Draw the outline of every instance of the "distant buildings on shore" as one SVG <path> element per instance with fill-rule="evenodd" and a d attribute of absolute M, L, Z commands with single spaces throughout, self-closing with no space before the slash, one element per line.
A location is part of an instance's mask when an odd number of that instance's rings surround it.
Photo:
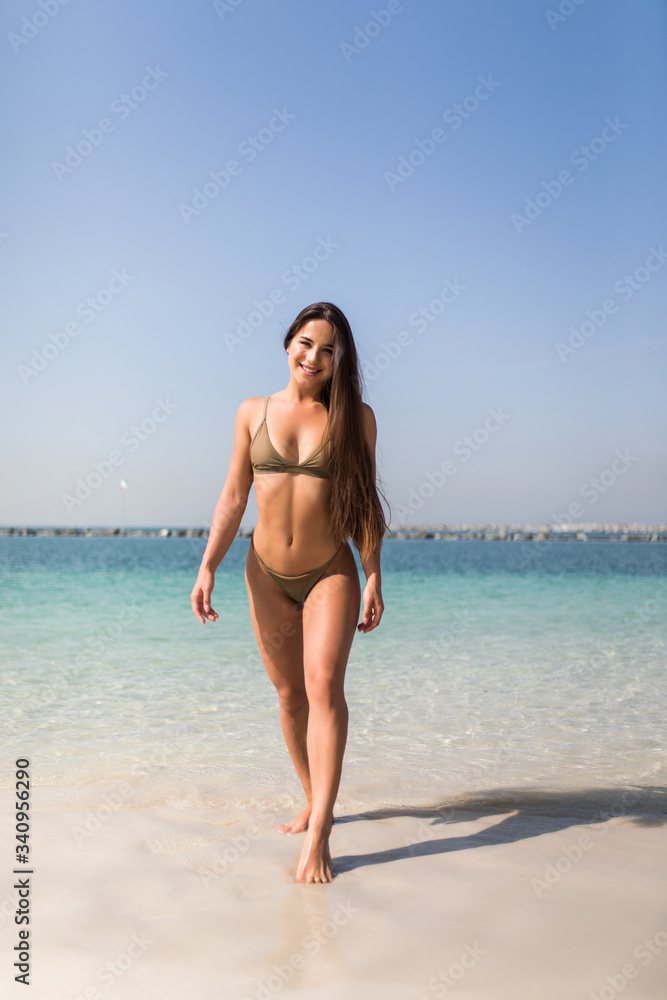
<path fill-rule="evenodd" d="M 427 525 L 406 525 L 392 524 L 385 539 L 426 539 L 450 541 L 465 540 L 504 541 L 612 541 L 635 542 L 667 542 L 667 524 L 593 524 L 587 523 L 566 525 L 451 525 L 447 524 Z M 165 538 L 169 537 L 208 538 L 208 528 L 132 528 L 106 527 L 0 527 L 0 536 L 65 536 L 88 537 L 142 537 Z M 237 537 L 250 537 L 252 530 L 244 528 L 239 531 Z"/>

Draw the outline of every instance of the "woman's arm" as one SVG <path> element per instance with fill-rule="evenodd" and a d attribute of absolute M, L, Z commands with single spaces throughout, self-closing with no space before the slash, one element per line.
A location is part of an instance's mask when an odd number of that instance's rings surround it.
<path fill-rule="evenodd" d="M 233 448 L 227 478 L 213 515 L 207 544 L 203 555 L 197 580 L 191 595 L 191 603 L 193 612 L 200 622 L 217 620 L 218 616 L 211 606 L 211 595 L 214 585 L 214 574 L 237 534 L 246 507 L 253 478 L 250 456 L 250 424 L 253 400 L 245 400 L 239 406 L 236 417 Z"/>
<path fill-rule="evenodd" d="M 365 633 L 370 631 L 378 625 L 382 616 L 384 608 L 381 591 L 380 545 L 376 550 L 365 558 L 360 558 L 367 581 L 363 591 L 363 603 L 364 607 L 362 621 L 357 627 L 358 631 Z M 370 451 L 372 463 L 372 483 L 376 484 L 376 464 L 375 457 L 377 434 L 377 427 L 375 418 L 372 408 L 364 402 L 365 434 Z"/>

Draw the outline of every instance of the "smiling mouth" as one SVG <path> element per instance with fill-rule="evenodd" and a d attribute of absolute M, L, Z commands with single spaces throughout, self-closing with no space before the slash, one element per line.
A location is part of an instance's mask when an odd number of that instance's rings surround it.
<path fill-rule="evenodd" d="M 300 366 L 305 373 L 311 375 L 317 374 L 319 371 L 319 369 L 310 369 L 305 366 L 302 363 Z"/>

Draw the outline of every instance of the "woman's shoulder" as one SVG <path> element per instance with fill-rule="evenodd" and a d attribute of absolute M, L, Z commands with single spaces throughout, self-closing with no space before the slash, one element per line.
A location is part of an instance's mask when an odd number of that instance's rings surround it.
<path fill-rule="evenodd" d="M 377 437 L 377 425 L 374 412 L 370 405 L 362 401 L 365 436 L 371 448 L 374 448 Z"/>
<path fill-rule="evenodd" d="M 373 430 L 376 426 L 376 421 L 374 412 L 370 405 L 366 402 L 362 402 L 364 420 L 366 425 Z"/>
<path fill-rule="evenodd" d="M 250 433 L 257 427 L 261 420 L 263 412 L 264 403 L 267 397 L 261 396 L 244 398 L 237 407 L 236 420 L 236 426 L 239 430 L 243 429 L 246 433 Z"/>
<path fill-rule="evenodd" d="M 262 407 L 267 398 L 266 396 L 257 396 L 243 399 L 238 406 L 238 414 L 252 417 L 256 413 L 261 410 Z"/>

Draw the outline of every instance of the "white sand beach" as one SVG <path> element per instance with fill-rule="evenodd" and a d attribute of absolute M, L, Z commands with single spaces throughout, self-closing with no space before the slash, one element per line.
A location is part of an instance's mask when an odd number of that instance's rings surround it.
<path fill-rule="evenodd" d="M 667 833 L 663 789 L 565 792 L 496 791 L 421 808 L 412 806 L 337 815 L 332 836 L 335 878 L 329 886 L 303 886 L 292 881 L 303 838 L 278 833 L 284 812 L 164 806 L 130 809 L 99 805 L 77 812 L 41 807 L 36 790 L 33 829 L 30 996 L 35 1000 L 98 1000 L 104 998 L 177 1000 L 265 1000 L 274 996 L 337 1000 L 341 997 L 422 1000 L 451 995 L 460 1000 L 562 1000 L 566 998 L 664 998 L 667 979 Z M 6 872 L 0 910 L 4 984 L 11 980 L 9 956 L 18 939 L 13 917 L 17 895 Z M 13 835 L 7 810 L 3 810 L 2 843 L 8 846 Z M 2 995 L 25 996 L 22 985 L 14 985 Z"/>

